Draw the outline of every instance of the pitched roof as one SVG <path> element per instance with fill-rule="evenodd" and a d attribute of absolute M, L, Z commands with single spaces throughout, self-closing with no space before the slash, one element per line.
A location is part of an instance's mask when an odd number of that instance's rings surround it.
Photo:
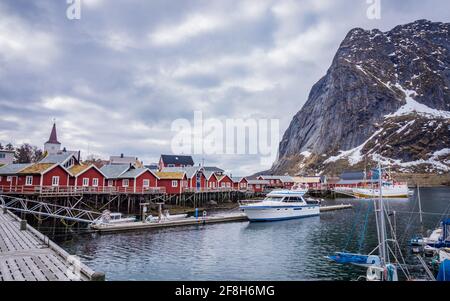
<path fill-rule="evenodd" d="M 223 180 L 225 178 L 229 178 L 232 182 L 233 180 L 227 175 L 222 175 L 217 177 L 219 182 Z"/>
<path fill-rule="evenodd" d="M 192 166 L 188 166 L 186 167 L 164 167 L 162 170 L 162 172 L 185 172 L 187 177 L 189 179 L 193 177 L 197 174 L 197 172 L 201 170 L 201 167 Z"/>
<path fill-rule="evenodd" d="M 217 180 L 217 176 L 214 171 L 206 171 L 205 169 L 204 174 L 207 180 L 208 180 L 214 175 L 216 178 Z"/>
<path fill-rule="evenodd" d="M 156 172 L 157 177 L 160 179 L 167 179 L 180 180 L 184 179 L 185 173 L 183 172 Z"/>
<path fill-rule="evenodd" d="M 204 167 L 203 167 L 205 171 L 210 171 L 222 173 L 224 172 L 224 170 L 220 168 L 213 166 L 206 166 Z"/>
<path fill-rule="evenodd" d="M 248 180 L 248 184 L 253 185 L 269 185 L 270 183 L 270 181 L 266 180 Z"/>
<path fill-rule="evenodd" d="M 22 170 L 32 165 L 31 163 L 27 163 L 25 164 L 12 164 L 6 165 L 0 168 L 0 174 L 3 175 L 11 175 L 19 173 Z"/>
<path fill-rule="evenodd" d="M 62 164 L 64 163 L 73 156 L 76 157 L 74 153 L 75 152 L 64 152 L 60 153 L 52 155 L 47 155 L 46 157 L 39 161 L 39 163 L 51 163 L 55 164 L 57 163 Z"/>
<path fill-rule="evenodd" d="M 137 169 L 132 169 L 126 172 L 119 176 L 119 178 L 135 178 L 146 171 L 151 172 L 149 173 L 155 174 L 147 168 L 135 168 Z"/>
<path fill-rule="evenodd" d="M 231 177 L 231 178 L 234 183 L 238 183 L 242 181 L 243 180 L 249 181 L 244 177 Z"/>
<path fill-rule="evenodd" d="M 188 166 L 193 166 L 194 164 L 194 162 L 192 156 L 178 155 L 161 155 L 161 158 L 165 164 L 178 164 Z"/>
<path fill-rule="evenodd" d="M 52 129 L 49 139 L 46 143 L 59 144 L 61 144 L 57 139 L 56 125 L 54 122 Z"/>
<path fill-rule="evenodd" d="M 126 164 L 122 164 L 124 165 L 107 165 L 103 166 L 100 170 L 107 178 L 117 178 L 124 173 L 130 169 L 130 165 Z"/>
<path fill-rule="evenodd" d="M 32 164 L 32 165 L 20 171 L 19 174 L 42 174 L 53 166 L 56 166 L 56 164 L 52 163 L 35 163 L 37 164 Z"/>
<path fill-rule="evenodd" d="M 280 180 L 282 182 L 294 182 L 294 179 L 290 176 L 282 176 L 264 175 L 259 176 L 264 180 Z"/>
<path fill-rule="evenodd" d="M 93 166 L 94 165 L 73 165 L 69 170 L 70 173 L 74 176 L 76 176 L 80 174 Z"/>

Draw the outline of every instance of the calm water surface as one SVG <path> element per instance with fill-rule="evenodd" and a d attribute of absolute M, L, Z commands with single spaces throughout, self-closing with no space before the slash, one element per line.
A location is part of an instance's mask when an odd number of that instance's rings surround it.
<path fill-rule="evenodd" d="M 106 272 L 107 280 L 354 280 L 366 271 L 357 267 L 340 265 L 329 262 L 325 257 L 337 251 L 370 252 L 377 244 L 374 214 L 370 212 L 364 239 L 361 238 L 370 201 L 346 199 L 325 201 L 329 205 L 351 202 L 355 209 L 325 213 L 318 217 L 274 223 L 250 223 L 246 222 L 172 228 L 119 234 L 83 236 L 61 244 L 67 251 L 78 256 L 94 270 Z M 407 240 L 420 230 L 418 215 L 407 213 L 419 209 L 416 194 L 408 200 L 389 200 L 389 208 L 397 211 L 396 223 L 398 236 L 409 262 L 414 263 L 414 258 L 408 254 Z M 422 208 L 424 212 L 442 213 L 450 206 L 450 188 L 421 189 Z M 431 229 L 437 226 L 442 216 L 429 214 L 424 216 L 425 229 Z"/>

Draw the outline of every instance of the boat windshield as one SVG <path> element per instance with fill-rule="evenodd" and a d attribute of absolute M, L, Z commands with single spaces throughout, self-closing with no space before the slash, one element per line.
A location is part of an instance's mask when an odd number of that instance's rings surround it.
<path fill-rule="evenodd" d="M 281 202 L 283 198 L 284 197 L 268 196 L 265 199 L 265 201 L 277 202 Z"/>

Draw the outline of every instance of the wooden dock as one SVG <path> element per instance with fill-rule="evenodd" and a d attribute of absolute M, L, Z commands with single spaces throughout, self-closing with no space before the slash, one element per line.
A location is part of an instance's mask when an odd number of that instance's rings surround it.
<path fill-rule="evenodd" d="M 242 213 L 235 213 L 229 214 L 220 215 L 195 218 L 193 217 L 180 220 L 153 222 L 142 222 L 144 221 L 115 224 L 91 225 L 91 229 L 99 232 L 100 233 L 113 233 L 131 231 L 149 229 L 155 229 L 181 226 L 198 225 L 222 223 L 233 222 L 244 222 L 249 220 L 246 215 Z M 348 204 L 340 204 L 342 205 L 328 206 L 324 206 L 320 207 L 320 212 L 327 212 L 354 208 L 353 206 Z"/>
<path fill-rule="evenodd" d="M 105 274 L 95 272 L 62 249 L 45 236 L 9 211 L 3 209 L 0 213 L 0 281 L 87 281 L 91 280 L 100 281 L 105 279 Z"/>

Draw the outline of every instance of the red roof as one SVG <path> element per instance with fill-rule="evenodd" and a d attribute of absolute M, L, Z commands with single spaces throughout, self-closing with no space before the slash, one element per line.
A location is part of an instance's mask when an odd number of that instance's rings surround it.
<path fill-rule="evenodd" d="M 53 126 L 50 136 L 49 140 L 45 143 L 57 144 L 61 144 L 57 139 L 56 125 L 54 122 Z"/>

